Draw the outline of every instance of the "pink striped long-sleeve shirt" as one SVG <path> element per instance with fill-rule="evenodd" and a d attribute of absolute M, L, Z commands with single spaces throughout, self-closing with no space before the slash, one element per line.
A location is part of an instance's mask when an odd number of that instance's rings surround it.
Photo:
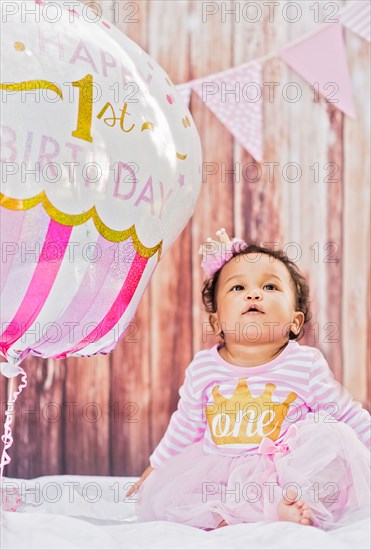
<path fill-rule="evenodd" d="M 217 345 L 209 349 L 198 352 L 186 370 L 184 382 L 179 391 L 180 397 L 177 409 L 173 414 L 165 434 L 150 458 L 150 464 L 155 468 L 160 467 L 171 457 L 181 452 L 185 447 L 202 439 L 205 452 L 233 456 L 238 456 L 257 453 L 262 437 L 268 437 L 277 443 L 281 442 L 291 424 L 305 417 L 308 412 L 328 417 L 327 421 L 341 421 L 353 428 L 359 439 L 370 448 L 370 414 L 357 402 L 353 401 L 350 395 L 334 378 L 325 358 L 319 350 L 291 341 L 275 360 L 256 367 L 243 367 L 234 365 L 226 361 L 220 356 Z"/>

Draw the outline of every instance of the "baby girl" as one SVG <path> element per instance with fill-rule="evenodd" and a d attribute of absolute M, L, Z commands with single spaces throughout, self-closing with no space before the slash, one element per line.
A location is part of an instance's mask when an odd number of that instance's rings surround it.
<path fill-rule="evenodd" d="M 127 495 L 138 492 L 137 514 L 140 521 L 169 520 L 205 529 L 212 529 L 230 524 L 282 520 L 329 529 L 368 515 L 370 503 L 370 415 L 336 382 L 324 357 L 318 349 L 297 343 L 310 316 L 308 304 L 309 292 L 308 285 L 296 266 L 283 252 L 228 238 L 225 231 L 220 230 L 220 243 L 209 240 L 203 248 L 203 268 L 207 277 L 201 294 L 212 328 L 221 341 L 210 349 L 199 351 L 186 370 L 177 409 L 172 416 L 165 434 L 150 458 L 150 465 Z"/>

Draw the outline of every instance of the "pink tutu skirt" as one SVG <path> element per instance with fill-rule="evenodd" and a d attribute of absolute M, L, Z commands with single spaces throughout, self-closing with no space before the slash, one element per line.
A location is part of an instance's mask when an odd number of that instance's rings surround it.
<path fill-rule="evenodd" d="M 202 440 L 190 445 L 181 453 L 168 460 L 164 466 L 153 471 L 140 487 L 138 494 L 137 515 L 140 521 L 166 520 L 204 529 L 215 529 L 223 519 L 229 524 L 277 520 L 277 504 L 286 496 L 289 489 L 295 490 L 297 498 L 301 498 L 310 506 L 314 525 L 328 530 L 368 516 L 370 512 L 370 453 L 349 426 L 326 415 L 309 413 L 304 420 L 298 421 L 296 435 L 290 440 L 288 453 L 260 454 L 233 457 L 204 453 Z"/>

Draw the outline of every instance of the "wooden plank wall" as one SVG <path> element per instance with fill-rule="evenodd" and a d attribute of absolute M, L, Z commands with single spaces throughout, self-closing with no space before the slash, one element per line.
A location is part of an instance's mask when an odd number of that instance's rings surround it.
<path fill-rule="evenodd" d="M 276 57 L 264 64 L 264 82 L 279 82 L 273 103 L 264 98 L 265 156 L 260 167 L 239 145 L 197 96 L 192 95 L 191 110 L 201 136 L 204 156 L 203 186 L 194 216 L 160 264 L 143 297 L 133 321 L 133 332 L 127 334 L 110 356 L 58 361 L 29 358 L 24 363 L 30 384 L 19 400 L 14 421 L 14 440 L 7 475 L 27 478 L 51 474 L 137 475 L 146 467 L 149 455 L 164 433 L 170 416 L 176 405 L 184 371 L 195 351 L 215 344 L 208 331 L 207 316 L 202 310 L 200 291 L 203 277 L 197 252 L 201 242 L 223 225 L 230 234 L 264 242 L 279 242 L 293 258 L 300 254 L 299 265 L 309 278 L 313 301 L 313 322 L 303 342 L 319 347 L 325 354 L 336 376 L 364 405 L 369 407 L 370 383 L 367 360 L 371 347 L 367 326 L 370 299 L 369 106 L 369 44 L 346 30 L 346 46 L 358 118 L 353 121 L 331 105 L 314 101 L 309 86 Z M 280 9 L 271 23 L 266 9 L 260 22 L 252 23 L 219 14 L 202 22 L 202 3 L 194 0 L 115 2 L 120 21 L 117 26 L 157 60 L 176 84 L 207 75 L 267 54 L 315 27 L 314 12 L 309 9 L 310 2 L 301 3 L 304 13 L 297 23 L 285 22 Z M 300 84 L 303 98 L 295 104 L 282 98 L 282 87 L 289 82 Z M 299 182 L 291 183 L 285 175 L 289 162 L 299 163 L 303 175 Z M 113 22 L 112 0 L 100 0 L 105 17 Z M 279 162 L 273 182 L 264 162 Z M 0 388 L 3 414 L 7 386 L 2 378 Z M 226 6 L 242 9 L 244 2 L 230 2 Z M 213 163 L 215 175 L 207 175 L 207 163 Z M 320 170 L 317 182 L 314 176 L 314 163 Z M 254 181 L 255 169 L 261 169 L 261 177 Z M 329 183 L 330 167 L 337 172 Z M 322 18 L 328 15 L 320 2 Z"/>

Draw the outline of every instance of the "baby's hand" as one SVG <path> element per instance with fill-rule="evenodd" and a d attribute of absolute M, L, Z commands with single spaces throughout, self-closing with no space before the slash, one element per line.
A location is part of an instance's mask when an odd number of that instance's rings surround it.
<path fill-rule="evenodd" d="M 129 497 L 137 492 L 140 486 L 143 482 L 150 474 L 154 469 L 152 466 L 148 466 L 144 471 L 141 476 L 139 480 L 130 488 L 126 495 L 128 497 Z"/>

